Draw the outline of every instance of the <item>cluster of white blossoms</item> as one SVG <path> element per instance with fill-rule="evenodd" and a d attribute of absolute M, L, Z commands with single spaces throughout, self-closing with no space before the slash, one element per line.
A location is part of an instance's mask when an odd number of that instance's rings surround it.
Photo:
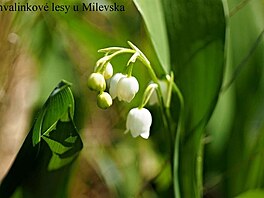
<path fill-rule="evenodd" d="M 88 87 L 92 90 L 98 92 L 97 100 L 97 104 L 99 108 L 105 109 L 109 108 L 112 104 L 114 99 L 118 97 L 118 100 L 130 103 L 133 99 L 139 90 L 139 84 L 136 78 L 132 75 L 132 71 L 134 62 L 138 59 L 142 62 L 148 64 L 149 62 L 141 51 L 131 43 L 129 43 L 132 49 L 114 47 L 110 48 L 99 50 L 99 52 L 104 52 L 105 56 L 97 61 L 94 72 L 90 76 L 88 80 Z M 144 108 L 144 107 L 149 100 L 153 92 L 159 85 L 152 83 L 146 88 L 141 104 L 137 107 L 130 110 L 127 117 L 126 126 L 126 132 L 130 131 L 133 137 L 137 137 L 140 136 L 146 139 L 150 136 L 150 129 L 152 122 L 152 118 L 151 114 L 148 109 Z M 127 68 L 126 73 L 117 73 L 113 75 L 113 68 L 110 62 L 112 58 L 121 53 L 131 53 L 133 54 L 127 64 Z M 106 92 L 107 85 L 106 80 L 109 80 L 109 86 L 108 88 L 109 92 L 110 93 Z"/>

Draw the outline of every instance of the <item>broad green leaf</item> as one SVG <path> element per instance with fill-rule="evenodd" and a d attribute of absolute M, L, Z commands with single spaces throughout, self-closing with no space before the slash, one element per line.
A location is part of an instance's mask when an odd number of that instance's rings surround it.
<path fill-rule="evenodd" d="M 163 68 L 166 73 L 169 73 L 170 69 L 170 56 L 168 42 L 167 31 L 165 22 L 164 13 L 162 8 L 162 4 L 160 0 L 134 0 L 134 2 L 137 8 L 141 14 L 143 18 L 149 33 L 152 42 L 158 58 Z"/>
<path fill-rule="evenodd" d="M 264 135 L 263 130 L 264 117 L 263 116 L 263 109 L 264 105 L 263 100 L 264 86 L 263 60 L 264 62 L 263 54 L 264 46 L 263 42 L 264 18 L 264 6 L 263 1 L 249 1 L 240 8 L 241 1 L 237 0 L 228 1 L 231 13 L 234 13 L 230 19 L 230 25 L 231 51 L 232 57 L 231 61 L 232 75 L 230 79 L 234 79 L 233 82 L 235 93 L 234 119 L 231 123 L 230 137 L 226 146 L 223 161 L 226 162 L 225 167 L 225 175 L 227 179 L 223 180 L 223 184 L 226 190 L 226 197 L 233 197 L 245 191 L 252 189 L 261 188 L 264 184 L 263 179 L 264 175 L 263 160 Z"/>
<path fill-rule="evenodd" d="M 69 83 L 65 81 L 61 81 L 56 88 L 55 88 L 42 108 L 31 130 L 27 136 L 11 168 L 1 184 L 0 189 L 0 197 L 10 197 L 15 191 L 17 187 L 21 186 L 23 193 L 26 197 L 65 197 L 67 192 L 66 190 L 67 180 L 69 174 L 71 162 L 77 157 L 79 152 L 82 148 L 82 142 L 73 122 L 74 108 L 74 100 Z"/>
<path fill-rule="evenodd" d="M 178 146 L 176 142 L 175 153 L 174 169 L 175 195 L 178 197 L 200 197 L 202 193 L 202 161 L 201 156 L 203 148 L 202 139 L 205 127 L 215 107 L 220 89 L 222 84 L 223 72 L 225 61 L 224 57 L 225 41 L 225 16 L 223 6 L 221 0 L 168 0 L 163 2 L 169 38 L 171 63 L 175 74 L 175 80 L 183 94 L 185 105 L 183 129 L 181 132 L 179 144 Z M 172 109 L 173 114 L 177 119 L 177 109 Z M 173 103 L 178 102 L 174 99 Z"/>
<path fill-rule="evenodd" d="M 47 133 L 52 130 L 53 130 L 54 124 L 56 124 L 59 120 L 64 121 L 68 121 L 72 118 L 74 111 L 74 100 L 71 92 L 69 88 L 69 84 L 67 82 L 63 81 L 56 87 L 45 104 L 44 105 L 40 113 L 34 126 L 33 133 L 33 146 L 34 146 L 40 142 L 40 139 L 42 135 Z"/>
<path fill-rule="evenodd" d="M 82 147 L 82 142 L 72 122 L 64 122 L 58 121 L 57 124 L 56 129 L 52 131 L 47 135 L 43 136 L 43 138 L 49 146 L 52 152 L 52 157 L 49 163 L 48 170 L 55 170 L 67 164 L 73 160 L 81 149 Z"/>

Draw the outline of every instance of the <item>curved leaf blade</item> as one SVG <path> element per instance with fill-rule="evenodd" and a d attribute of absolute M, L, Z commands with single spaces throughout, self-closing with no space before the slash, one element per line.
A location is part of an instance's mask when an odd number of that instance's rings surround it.
<path fill-rule="evenodd" d="M 21 186 L 23 191 L 27 197 L 65 197 L 67 192 L 66 191 L 67 180 L 72 162 L 78 155 L 83 146 L 82 141 L 74 124 L 72 118 L 74 114 L 74 99 L 70 87 L 70 83 L 62 80 L 53 91 L 44 105 L 41 110 L 31 130 L 27 136 L 12 166 L 0 185 L 0 197 L 10 197 L 15 191 L 17 187 Z"/>
<path fill-rule="evenodd" d="M 73 116 L 74 112 L 74 101 L 73 96 L 69 87 L 70 85 L 71 84 L 65 81 L 62 81 L 52 92 L 40 112 L 35 124 L 34 123 L 33 136 L 33 146 L 34 146 L 40 142 L 40 137 L 49 130 L 50 130 L 51 125 L 52 126 L 59 120 L 65 121 L 69 121 Z M 69 111 L 68 113 L 68 109 L 70 109 Z"/>
<path fill-rule="evenodd" d="M 174 72 L 176 81 L 183 94 L 185 102 L 185 107 L 183 129 L 182 133 L 177 141 L 179 145 L 175 144 L 175 165 L 174 169 L 175 195 L 183 197 L 201 197 L 202 191 L 202 162 L 203 144 L 202 140 L 205 127 L 215 107 L 222 84 L 224 66 L 225 62 L 225 16 L 223 6 L 221 0 L 168 0 L 163 2 L 165 12 L 170 48 L 170 53 L 172 68 Z M 172 109 L 174 115 L 177 117 L 177 110 Z M 177 103 L 174 99 L 173 103 Z"/>
<path fill-rule="evenodd" d="M 144 20 L 145 24 L 147 28 L 152 42 L 158 58 L 162 66 L 164 71 L 169 74 L 170 68 L 170 58 L 169 47 L 168 43 L 167 32 L 164 15 L 161 2 L 160 0 L 134 0 L 134 2 L 137 8 L 141 14 Z"/>

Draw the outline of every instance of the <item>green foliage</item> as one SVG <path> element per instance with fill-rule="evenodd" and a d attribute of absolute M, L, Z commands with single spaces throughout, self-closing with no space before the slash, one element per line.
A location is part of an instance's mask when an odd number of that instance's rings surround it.
<path fill-rule="evenodd" d="M 176 140 L 176 145 L 175 153 L 179 152 L 179 157 L 176 153 L 174 164 L 179 164 L 179 167 L 175 166 L 175 175 L 174 179 L 175 185 L 175 192 L 177 196 L 188 197 L 200 197 L 202 189 L 202 158 L 202 140 L 205 126 L 208 121 L 217 101 L 222 82 L 224 65 L 225 33 L 225 18 L 222 1 L 199 1 L 193 0 L 188 2 L 179 0 L 177 1 L 163 1 L 163 10 L 161 16 L 165 15 L 167 31 L 170 48 L 170 53 L 172 69 L 175 73 L 175 79 L 179 86 L 185 100 L 185 105 L 184 118 L 185 122 L 180 137 L 179 146 Z M 149 31 L 154 45 L 156 41 L 153 35 L 159 36 L 160 32 L 152 30 L 150 17 L 145 17 L 146 13 L 151 14 L 154 18 L 157 12 L 149 13 L 150 5 L 146 6 L 139 4 L 141 12 Z M 173 107 L 171 110 L 175 117 L 173 122 L 177 122 L 177 110 Z M 172 102 L 177 104 L 177 97 Z M 156 52 L 162 50 L 160 47 Z"/>
<path fill-rule="evenodd" d="M 168 42 L 167 30 L 166 27 L 164 14 L 161 1 L 157 0 L 148 0 L 142 1 L 138 0 L 134 0 L 134 2 L 142 16 L 144 20 L 150 36 L 152 42 L 156 51 L 157 56 L 159 59 L 164 71 L 167 73 L 170 71 L 170 56 Z"/>
<path fill-rule="evenodd" d="M 180 1 L 163 1 L 163 6 L 170 47 L 171 66 L 175 74 L 175 79 L 182 91 L 185 103 L 184 118 L 185 122 L 180 139 L 179 151 L 176 142 L 175 169 L 179 168 L 174 179 L 177 197 L 201 197 L 203 185 L 202 180 L 202 166 L 204 170 L 207 183 L 207 176 L 216 178 L 220 176 L 212 174 L 223 170 L 223 180 L 216 189 L 229 198 L 248 189 L 263 187 L 263 161 L 261 157 L 263 141 L 263 119 L 262 115 L 263 103 L 258 99 L 263 97 L 263 57 L 260 52 L 263 48 L 263 2 L 235 1 L 228 2 L 232 8 L 229 17 L 227 3 L 223 6 L 221 1 L 190 1 Z M 203 155 L 203 139 L 205 135 L 205 128 L 210 117 L 214 111 L 214 115 L 207 130 L 214 140 L 206 148 L 206 153 L 205 167 L 202 163 Z M 151 35 L 156 33 L 151 30 L 149 17 L 144 16 L 148 8 L 138 4 L 139 9 Z M 178 106 L 172 105 L 171 110 L 176 122 L 178 118 Z M 224 86 L 222 82 L 224 67 L 226 59 L 228 64 Z M 215 112 L 215 106 L 220 94 L 221 98 Z M 226 40 L 226 30 L 229 35 L 229 29 L 231 37 Z M 252 122 L 259 123 L 258 127 L 252 126 Z M 174 98 L 173 103 L 177 103 L 178 98 Z M 156 40 L 151 36 L 153 44 Z M 225 7 L 225 15 L 223 7 Z"/>
<path fill-rule="evenodd" d="M 101 12 L 70 12 L 66 14 L 51 13 L 15 14 L 14 28 L 21 37 L 21 44 L 27 48 L 36 60 L 38 66 L 40 90 L 40 102 L 57 80 L 63 78 L 74 83 L 75 98 L 77 102 L 76 113 L 78 124 L 85 133 L 83 141 L 92 143 L 91 149 L 85 149 L 82 156 L 85 166 L 76 167 L 83 173 L 90 172 L 82 175 L 81 192 L 85 191 L 92 196 L 95 190 L 100 195 L 106 193 L 105 197 L 174 197 L 178 198 L 215 197 L 263 197 L 264 179 L 263 157 L 264 139 L 264 93 L 263 45 L 264 25 L 264 1 L 236 0 L 135 0 L 131 1 L 119 1 L 125 4 L 126 11 L 121 13 Z M 0 197 L 8 197 L 16 190 L 15 195 L 23 197 L 67 197 L 71 189 L 67 186 L 71 164 L 82 148 L 82 142 L 72 121 L 75 105 L 68 83 L 62 82 L 52 93 L 40 112 L 13 165 L 0 187 Z M 97 108 L 94 95 L 86 89 L 87 76 L 92 73 L 95 64 L 102 54 L 96 53 L 98 49 L 112 46 L 125 47 L 128 40 L 135 44 L 146 56 L 158 77 L 165 81 L 170 87 L 163 105 L 149 107 L 153 120 L 149 141 L 133 139 L 128 135 L 123 135 L 128 110 L 141 102 L 150 77 L 146 68 L 142 68 L 142 63 L 134 63 L 133 74 L 139 82 L 140 89 L 132 103 L 128 104 L 115 100 L 110 108 L 103 112 Z M 126 55 L 111 61 L 115 72 L 124 72 L 127 61 L 131 64 L 135 60 Z M 30 41 L 26 40 L 30 34 Z M 102 2 L 115 2 L 111 0 Z M 75 192 L 76 197 L 81 196 Z"/>
<path fill-rule="evenodd" d="M 82 148 L 82 141 L 73 122 L 74 108 L 74 100 L 69 83 L 65 81 L 61 81 L 55 89 L 53 90 L 48 99 L 42 108 L 31 130 L 27 136 L 11 168 L 1 184 L 0 189 L 0 197 L 10 197 L 15 191 L 21 185 L 24 197 L 65 197 L 67 194 L 67 178 L 69 175 L 71 164 Z"/>

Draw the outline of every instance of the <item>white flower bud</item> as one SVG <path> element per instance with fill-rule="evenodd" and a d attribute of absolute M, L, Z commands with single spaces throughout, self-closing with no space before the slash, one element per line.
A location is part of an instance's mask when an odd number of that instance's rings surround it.
<path fill-rule="evenodd" d="M 135 96 L 139 89 L 139 84 L 136 78 L 134 77 L 122 77 L 119 81 L 117 85 L 117 94 L 118 98 L 121 102 L 121 100 L 128 102 L 132 102 L 131 101 Z"/>
<path fill-rule="evenodd" d="M 92 89 L 90 90 L 99 91 L 104 91 L 106 87 L 106 83 L 103 75 L 99 73 L 92 73 L 89 78 L 88 81 L 88 88 Z"/>
<path fill-rule="evenodd" d="M 111 63 L 109 62 L 108 62 L 105 70 L 103 74 L 105 79 L 106 79 L 106 80 L 111 78 L 113 74 L 113 68 Z"/>
<path fill-rule="evenodd" d="M 148 109 L 142 108 L 141 109 L 137 108 L 134 108 L 130 110 L 127 117 L 126 126 L 127 130 L 125 131 L 130 131 L 133 137 L 135 137 L 139 136 L 139 135 L 145 139 L 148 139 L 150 132 L 150 127 L 152 123 L 152 118 L 151 114 Z"/>
<path fill-rule="evenodd" d="M 111 63 L 109 61 L 106 66 L 105 71 L 104 70 L 103 75 L 106 80 L 111 78 L 113 74 L 113 68 Z M 96 72 L 99 66 L 100 65 L 98 65 L 96 65 L 95 70 Z"/>
<path fill-rule="evenodd" d="M 161 88 L 162 96 L 165 101 L 167 100 L 168 90 L 168 82 L 165 80 L 159 80 L 160 88 Z M 153 105 L 158 104 L 158 97 L 156 92 L 153 92 L 149 100 L 149 105 Z"/>
<path fill-rule="evenodd" d="M 110 95 L 106 92 L 104 92 L 100 93 L 97 97 L 97 103 L 98 107 L 103 108 L 101 109 L 106 109 L 110 107 L 112 104 L 112 99 Z"/>
<path fill-rule="evenodd" d="M 109 92 L 113 100 L 114 99 L 117 97 L 117 85 L 119 81 L 122 77 L 124 77 L 126 76 L 121 73 L 116 73 L 110 80 Z"/>

